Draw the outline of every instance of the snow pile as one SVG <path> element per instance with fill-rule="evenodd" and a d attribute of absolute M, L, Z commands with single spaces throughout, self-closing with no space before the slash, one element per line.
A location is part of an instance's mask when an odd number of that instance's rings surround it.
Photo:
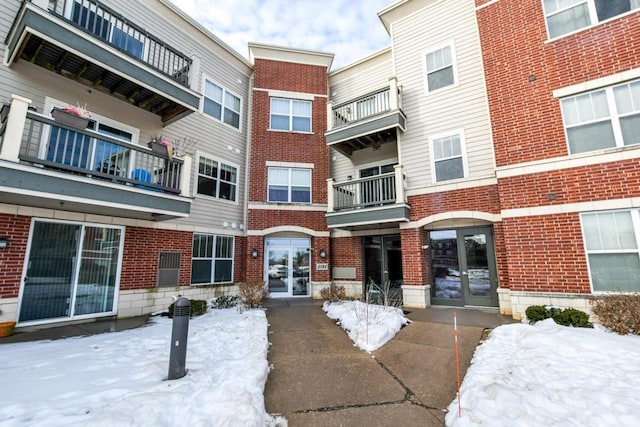
<path fill-rule="evenodd" d="M 59 340 L 0 345 L 0 377 L 6 390 L 0 397 L 0 425 L 88 425 L 95 426 L 132 425 L 241 425 L 264 426 L 287 421 L 274 419 L 265 412 L 263 393 L 268 373 L 267 351 L 268 347 L 266 315 L 260 310 L 239 311 L 234 309 L 216 310 L 190 320 L 186 364 L 189 373 L 180 380 L 167 381 L 172 320 L 165 318 L 155 318 L 149 326 L 120 332 Z"/>
<path fill-rule="evenodd" d="M 485 343 L 478 347 L 461 388 L 461 417 L 458 416 L 458 403 L 456 399 L 449 405 L 446 424 L 453 427 L 474 426 L 539 426 L 556 425 L 585 426 L 640 426 L 640 336 L 621 336 L 600 330 L 565 327 L 557 325 L 549 319 L 532 325 L 520 324 L 501 326 L 495 329 Z"/>
<path fill-rule="evenodd" d="M 334 303 L 324 302 L 323 309 L 329 318 L 337 320 L 358 348 L 370 352 L 379 348 L 395 336 L 402 326 L 408 324 L 409 320 L 404 315 L 400 308 L 365 303 L 358 301 L 339 301 Z"/>

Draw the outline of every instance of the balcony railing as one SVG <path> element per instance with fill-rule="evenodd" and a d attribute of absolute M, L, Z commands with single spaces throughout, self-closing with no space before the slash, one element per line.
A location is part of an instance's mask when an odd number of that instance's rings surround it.
<path fill-rule="evenodd" d="M 189 87 L 189 71 L 192 60 L 188 57 L 137 25 L 131 22 L 127 18 L 95 0 L 54 0 L 51 12 L 90 35 L 104 41 L 129 56 L 146 64 L 184 86 Z"/>
<path fill-rule="evenodd" d="M 88 129 L 79 129 L 61 123 L 41 114 L 27 110 L 19 148 L 17 147 L 17 156 L 20 161 L 43 167 L 100 180 L 105 180 L 148 190 L 179 194 L 183 161 L 157 153 L 139 145 L 134 144 Z M 7 138 L 7 121 L 0 126 L 0 136 L 2 140 L 0 147 L 0 154 L 11 153 L 14 149 L 8 145 L 16 144 L 20 138 Z"/>
<path fill-rule="evenodd" d="M 336 106 L 332 108 L 333 114 L 333 129 L 343 126 L 390 111 L 390 92 L 389 88 L 385 88 L 350 101 Z"/>
<path fill-rule="evenodd" d="M 365 208 L 369 207 L 395 203 L 396 199 L 395 173 L 386 174 L 363 178 L 333 185 L 334 207 L 334 211 L 348 209 Z"/>

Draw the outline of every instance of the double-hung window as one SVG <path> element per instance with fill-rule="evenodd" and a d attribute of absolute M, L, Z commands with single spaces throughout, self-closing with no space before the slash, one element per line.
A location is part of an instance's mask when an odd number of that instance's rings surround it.
<path fill-rule="evenodd" d="M 628 210 L 582 213 L 581 220 L 584 240 L 593 291 L 634 292 L 640 292 L 640 209 Z"/>
<path fill-rule="evenodd" d="M 460 178 L 464 178 L 465 174 L 463 151 L 463 146 L 461 134 L 456 134 L 432 139 L 431 141 L 434 163 L 435 182 L 441 182 Z"/>
<path fill-rule="evenodd" d="M 204 87 L 203 112 L 208 115 L 214 118 L 238 129 L 240 128 L 241 98 L 231 93 L 221 86 L 205 78 Z"/>
<path fill-rule="evenodd" d="M 426 67 L 427 91 L 430 92 L 455 84 L 454 54 L 452 45 L 448 45 L 426 53 Z"/>
<path fill-rule="evenodd" d="M 268 172 L 268 202 L 298 203 L 311 203 L 311 169 L 291 168 L 269 167 Z"/>
<path fill-rule="evenodd" d="M 554 38 L 567 34 L 630 11 L 636 9 L 640 8 L 640 0 L 543 0 L 544 9 L 547 25 L 549 37 Z"/>
<path fill-rule="evenodd" d="M 640 143 L 640 80 L 634 81 L 561 99 L 562 112 L 570 153 L 573 154 L 609 148 L 626 146 Z"/>
<path fill-rule="evenodd" d="M 192 261 L 191 284 L 228 283 L 233 281 L 233 269 L 234 237 L 206 234 L 193 234 L 193 240 Z"/>
<path fill-rule="evenodd" d="M 201 156 L 199 160 L 198 177 L 197 193 L 226 200 L 235 201 L 237 188 L 237 168 L 233 166 L 211 159 Z"/>
<path fill-rule="evenodd" d="M 311 132 L 311 112 L 312 110 L 310 101 L 271 97 L 270 102 L 270 130 L 278 130 L 298 132 Z"/>

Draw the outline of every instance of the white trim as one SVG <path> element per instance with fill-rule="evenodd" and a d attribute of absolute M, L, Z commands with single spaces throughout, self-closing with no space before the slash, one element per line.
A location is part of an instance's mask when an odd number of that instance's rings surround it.
<path fill-rule="evenodd" d="M 281 226 L 271 227 L 266 229 L 260 230 L 247 230 L 247 236 L 267 236 L 272 234 L 284 232 L 293 233 L 299 233 L 308 235 L 314 237 L 330 237 L 330 231 L 320 231 L 309 229 L 309 228 L 291 225 Z"/>
<path fill-rule="evenodd" d="M 456 50 L 455 45 L 455 40 L 450 40 L 431 47 L 422 51 L 421 56 L 421 61 L 423 69 L 424 89 L 426 95 L 429 95 L 441 92 L 458 86 L 459 84 Z M 453 83 L 434 90 L 429 90 L 428 78 L 427 55 L 447 47 L 450 47 L 451 57 L 451 64 L 453 76 Z"/>
<path fill-rule="evenodd" d="M 208 154 L 197 151 L 196 155 L 195 180 L 196 185 L 195 188 L 195 197 L 203 197 L 206 199 L 218 201 L 229 204 L 235 205 L 239 204 L 238 198 L 239 192 L 239 173 L 240 169 L 239 165 L 232 162 L 223 161 L 218 156 L 209 156 Z M 235 196 L 235 200 L 230 200 L 205 194 L 199 193 L 197 187 L 199 172 L 199 164 L 201 156 L 206 159 L 217 162 L 220 171 L 222 164 L 236 168 Z M 221 180 L 219 176 L 215 179 L 218 183 L 217 192 L 219 196 L 220 182 Z"/>
<path fill-rule="evenodd" d="M 227 86 L 220 83 L 216 80 L 210 77 L 208 73 L 202 72 L 202 91 L 199 104 L 198 111 L 202 116 L 212 119 L 238 132 L 242 132 L 243 108 L 244 101 L 242 96 L 227 88 Z M 222 94 L 220 118 L 218 118 L 208 113 L 204 112 L 204 108 L 205 98 L 217 103 L 217 101 L 205 95 L 206 85 L 207 81 L 223 90 Z M 228 93 L 240 99 L 240 107 L 237 113 L 239 116 L 238 128 L 224 121 L 225 99 L 225 93 Z M 228 109 L 234 113 L 236 112 L 234 110 Z"/>
<path fill-rule="evenodd" d="M 235 269 L 235 250 L 236 242 L 235 235 L 221 233 L 221 234 L 194 232 L 192 236 L 192 245 L 196 234 L 201 235 L 211 236 L 213 237 L 211 246 L 212 252 L 211 258 L 207 257 L 194 257 L 192 252 L 190 257 L 191 269 L 191 274 L 193 274 L 193 264 L 194 260 L 211 260 L 211 267 L 209 273 L 209 277 L 210 281 L 199 283 L 192 283 L 192 276 L 189 277 L 189 286 L 233 285 Z M 231 278 L 225 281 L 215 282 L 215 263 L 218 260 L 226 261 L 231 260 Z M 219 237 L 228 238 L 232 238 L 231 249 L 231 257 L 216 257 L 216 252 L 218 240 Z"/>
<path fill-rule="evenodd" d="M 482 5 L 476 7 L 476 11 L 479 11 L 483 9 L 499 2 L 501 0 L 491 0 L 486 3 Z"/>
<path fill-rule="evenodd" d="M 468 178 L 468 167 L 464 129 L 447 132 L 443 132 L 429 136 L 428 141 L 429 148 L 431 177 L 433 183 L 444 183 Z M 437 139 L 449 138 L 458 136 L 460 143 L 460 157 L 462 161 L 463 171 L 463 176 L 451 179 L 440 181 L 437 180 L 436 171 L 436 162 L 440 161 L 444 161 L 457 158 L 458 156 L 436 160 L 435 158 L 433 141 Z"/>
<path fill-rule="evenodd" d="M 266 161 L 265 163 L 267 167 L 274 167 L 293 168 L 315 169 L 315 164 L 313 163 L 303 163 L 293 162 L 273 161 Z"/>
<path fill-rule="evenodd" d="M 571 213 L 576 213 L 605 210 L 629 209 L 634 208 L 640 208 L 640 197 L 626 199 L 606 200 L 594 201 L 556 205 L 540 206 L 502 210 L 501 213 L 502 218 L 514 218 L 545 215 L 551 215 Z"/>
<path fill-rule="evenodd" d="M 305 204 L 278 202 L 270 202 L 266 203 L 258 202 L 250 202 L 248 206 L 248 210 L 268 210 L 291 211 L 306 211 L 327 212 L 327 205 L 319 204 Z"/>
<path fill-rule="evenodd" d="M 400 229 L 412 229 L 421 228 L 433 223 L 446 220 L 467 219 L 485 221 L 489 223 L 494 223 L 501 222 L 504 217 L 503 215 L 477 211 L 451 211 L 436 214 L 425 217 L 417 221 L 413 221 L 406 223 L 400 225 Z"/>
<path fill-rule="evenodd" d="M 314 101 L 315 97 L 321 95 L 314 95 L 316 94 L 297 92 L 280 90 L 264 89 L 264 91 L 268 91 L 269 97 L 286 98 L 293 99 L 310 101 Z M 324 97 L 328 97 L 325 94 Z M 257 88 L 253 90 L 258 90 Z"/>
<path fill-rule="evenodd" d="M 269 99 L 270 106 L 269 115 L 269 126 L 267 130 L 271 131 L 292 133 L 313 134 L 313 100 L 299 99 L 286 97 L 270 96 Z M 272 127 L 272 117 L 274 114 L 272 110 L 272 105 L 271 103 L 274 99 L 285 100 L 289 102 L 288 125 L 288 129 L 278 129 Z M 309 130 L 294 130 L 294 117 L 305 118 L 308 116 L 294 115 L 294 108 L 293 106 L 294 102 L 303 103 L 309 103 L 310 108 L 309 119 Z M 285 116 L 282 114 L 275 114 L 278 116 Z"/>
<path fill-rule="evenodd" d="M 608 86 L 613 86 L 619 83 L 623 83 L 629 80 L 640 78 L 640 68 L 636 68 L 631 70 L 630 70 L 581 83 L 553 90 L 552 95 L 556 98 L 561 98 L 597 89 Z"/>
<path fill-rule="evenodd" d="M 284 204 L 289 204 L 303 206 L 308 206 L 313 204 L 313 168 L 296 168 L 287 166 L 285 167 L 280 167 L 272 166 L 267 168 L 266 193 L 267 203 Z M 273 201 L 269 200 L 270 176 L 270 170 L 275 168 L 284 169 L 288 170 L 288 180 L 287 187 L 288 199 L 287 201 L 275 200 Z M 292 190 L 295 185 L 292 181 L 292 173 L 294 169 L 297 170 L 302 170 L 309 171 L 309 193 L 310 198 L 309 202 L 296 202 L 291 200 Z"/>
<path fill-rule="evenodd" d="M 437 193 L 454 191 L 473 188 L 489 186 L 494 186 L 498 184 L 498 180 L 494 177 L 484 178 L 477 178 L 467 177 L 469 178 L 449 181 L 445 181 L 441 183 L 435 183 L 427 187 L 423 187 L 408 189 L 405 192 L 407 196 L 416 196 L 428 194 L 433 194 Z"/>
<path fill-rule="evenodd" d="M 397 234 L 399 230 L 398 228 L 375 228 L 377 229 L 359 230 L 353 230 L 333 229 L 329 232 L 331 233 L 330 238 L 347 238 L 352 237 L 373 236 L 389 234 Z"/>

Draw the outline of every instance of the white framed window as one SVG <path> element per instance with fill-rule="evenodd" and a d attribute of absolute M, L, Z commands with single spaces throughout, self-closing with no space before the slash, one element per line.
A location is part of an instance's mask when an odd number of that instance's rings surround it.
<path fill-rule="evenodd" d="M 640 143 L 640 79 L 614 86 L 603 88 L 561 99 L 561 106 L 569 152 L 575 154 L 609 148 L 628 146 Z"/>
<path fill-rule="evenodd" d="M 640 8 L 640 0 L 543 0 L 543 4 L 549 38 L 551 39 L 565 35 L 590 26 L 614 17 Z"/>
<path fill-rule="evenodd" d="M 427 92 L 432 92 L 456 84 L 457 80 L 455 62 L 455 52 L 453 44 L 447 44 L 434 50 L 428 51 L 425 55 L 426 84 Z"/>
<path fill-rule="evenodd" d="M 237 167 L 203 156 L 200 156 L 199 161 L 197 183 L 197 193 L 200 194 L 230 201 L 236 201 L 237 193 Z"/>
<path fill-rule="evenodd" d="M 312 106 L 311 101 L 271 97 L 270 100 L 270 130 L 277 130 L 297 132 L 311 132 L 311 118 Z"/>
<path fill-rule="evenodd" d="M 193 238 L 191 284 L 229 283 L 233 281 L 234 237 L 218 235 L 194 233 Z"/>
<path fill-rule="evenodd" d="M 640 209 L 629 210 L 607 211 L 580 214 L 584 242 L 592 288 L 593 292 L 640 292 Z"/>
<path fill-rule="evenodd" d="M 242 104 L 240 97 L 232 93 L 223 87 L 206 78 L 204 79 L 204 91 L 202 112 L 237 129 L 240 129 L 241 104 Z"/>
<path fill-rule="evenodd" d="M 464 140 L 463 133 L 459 132 L 430 138 L 430 144 L 433 162 L 432 163 L 432 171 L 436 182 L 440 182 L 463 178 L 466 176 L 466 168 Z"/>
<path fill-rule="evenodd" d="M 268 167 L 268 202 L 294 203 L 311 203 L 311 169 L 275 167 Z"/>

